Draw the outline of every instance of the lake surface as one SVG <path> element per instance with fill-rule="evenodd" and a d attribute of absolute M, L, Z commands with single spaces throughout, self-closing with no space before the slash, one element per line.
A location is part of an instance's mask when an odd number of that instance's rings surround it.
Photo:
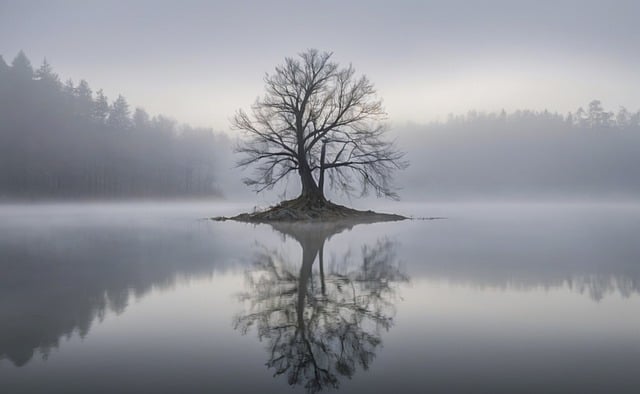
<path fill-rule="evenodd" d="M 354 226 L 274 226 L 210 221 L 201 218 L 240 211 L 248 207 L 219 204 L 116 204 L 0 205 L 0 393 L 93 393 L 250 392 L 271 393 L 336 391 L 348 393 L 503 392 L 640 392 L 640 204 L 507 204 L 393 205 L 386 209 L 418 217 L 443 216 L 444 220 L 422 220 Z"/>

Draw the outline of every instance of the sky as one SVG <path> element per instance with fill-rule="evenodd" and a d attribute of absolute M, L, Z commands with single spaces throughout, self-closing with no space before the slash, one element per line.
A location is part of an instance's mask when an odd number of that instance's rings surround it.
<path fill-rule="evenodd" d="M 183 122 L 227 132 L 230 119 L 236 110 L 249 107 L 264 90 L 263 76 L 286 58 L 311 48 L 333 52 L 336 62 L 353 64 L 358 73 L 366 74 L 373 81 L 393 123 L 443 121 L 449 113 L 526 109 L 568 112 L 597 98 L 609 109 L 616 110 L 621 104 L 632 110 L 640 109 L 640 22 L 640 1 L 454 1 L 238 1 L 54 1 L 0 0 L 0 53 L 8 63 L 21 48 L 37 68 L 45 56 L 62 78 L 86 79 L 94 89 L 102 88 L 111 99 L 122 93 L 132 106 L 141 106 L 152 114 L 165 114 Z"/>

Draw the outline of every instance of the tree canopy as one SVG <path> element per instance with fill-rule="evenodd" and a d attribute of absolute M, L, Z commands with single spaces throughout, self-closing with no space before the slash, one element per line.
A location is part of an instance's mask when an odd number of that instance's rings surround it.
<path fill-rule="evenodd" d="M 365 195 L 372 191 L 378 196 L 397 198 L 392 182 L 393 171 L 404 168 L 409 164 L 403 160 L 404 153 L 398 150 L 393 142 L 386 139 L 385 111 L 373 85 L 366 76 L 357 76 L 352 65 L 342 66 L 331 60 L 331 53 L 310 49 L 295 58 L 286 58 L 284 64 L 277 66 L 274 73 L 265 75 L 265 95 L 256 100 L 249 113 L 239 110 L 233 120 L 234 127 L 245 132 L 247 138 L 240 143 L 236 150 L 244 155 L 237 164 L 242 167 L 255 166 L 254 176 L 245 179 L 245 183 L 258 191 L 272 188 L 281 181 L 297 173 L 301 183 L 301 196 L 324 201 L 325 177 L 330 188 L 348 194 L 359 193 Z"/>

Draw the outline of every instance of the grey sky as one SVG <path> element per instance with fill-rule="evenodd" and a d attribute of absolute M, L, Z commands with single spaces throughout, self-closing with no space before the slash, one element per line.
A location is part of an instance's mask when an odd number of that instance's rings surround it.
<path fill-rule="evenodd" d="M 359 72 L 367 74 L 377 86 L 393 122 L 424 122 L 473 109 L 488 110 L 527 108 L 567 112 L 597 97 L 612 110 L 623 104 L 631 109 L 640 109 L 640 22 L 640 1 L 388 1 L 226 1 L 56 1 L 0 0 L 0 52 L 8 62 L 22 48 L 37 67 L 45 56 L 63 78 L 87 79 L 94 89 L 102 87 L 111 99 L 122 92 L 132 105 L 145 107 L 151 114 L 162 113 L 193 124 L 228 130 L 228 119 L 238 107 L 248 107 L 263 90 L 262 76 L 287 57 L 311 47 L 334 52 L 336 61 L 352 62 Z"/>

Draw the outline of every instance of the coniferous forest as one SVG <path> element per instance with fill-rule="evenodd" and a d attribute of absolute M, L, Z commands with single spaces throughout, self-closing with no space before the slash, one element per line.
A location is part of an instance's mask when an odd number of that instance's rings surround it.
<path fill-rule="evenodd" d="M 214 172 L 216 168 L 216 152 L 222 144 L 227 151 L 229 141 L 224 135 L 214 134 L 211 129 L 193 128 L 160 115 L 151 117 L 144 109 L 131 107 L 123 95 L 110 100 L 101 89 L 93 90 L 86 80 L 62 82 L 46 59 L 36 70 L 22 50 L 9 65 L 0 56 L 0 198 L 28 198 L 197 197 L 218 196 L 220 192 Z"/>

